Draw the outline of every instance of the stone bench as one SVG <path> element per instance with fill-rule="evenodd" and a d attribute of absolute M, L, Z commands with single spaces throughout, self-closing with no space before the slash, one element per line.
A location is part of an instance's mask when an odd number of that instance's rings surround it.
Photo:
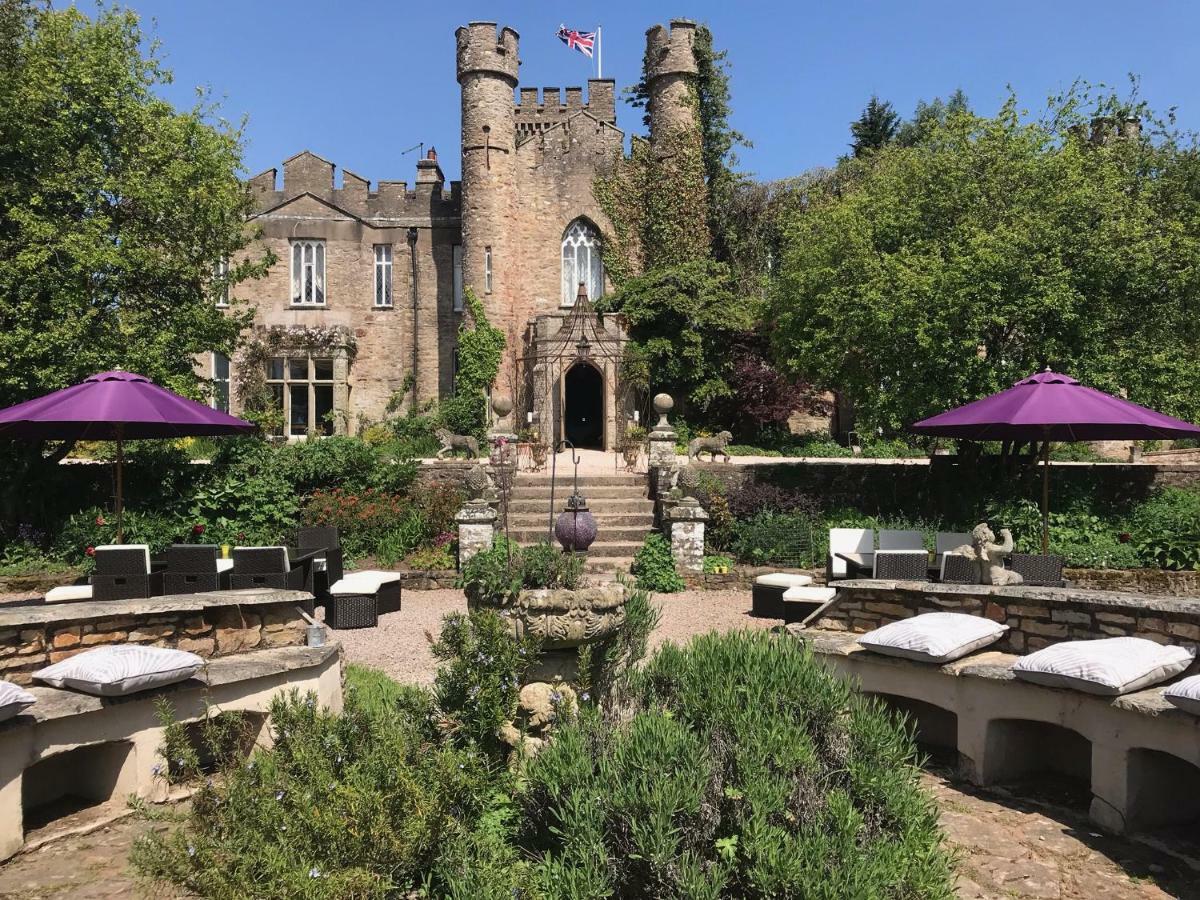
<path fill-rule="evenodd" d="M 211 707 L 215 713 L 236 711 L 248 714 L 254 743 L 270 742 L 265 720 L 272 700 L 294 689 L 315 694 L 322 708 L 341 710 L 341 647 L 336 644 L 318 648 L 293 646 L 252 651 L 209 660 L 195 679 L 119 698 L 104 698 L 37 685 L 28 689 L 38 700 L 21 715 L 0 725 L 0 860 L 9 858 L 26 844 L 28 818 L 40 821 L 55 804 L 89 807 L 88 828 L 123 814 L 129 796 L 155 801 L 168 799 L 167 781 L 159 776 L 164 729 L 156 714 L 155 699 L 166 696 L 174 708 L 176 720 L 182 724 L 203 720 Z M 55 837 L 53 823 L 44 831 Z"/>
<path fill-rule="evenodd" d="M 930 748 L 956 751 L 963 775 L 979 785 L 1000 784 L 1047 772 L 1085 783 L 1091 792 L 1090 817 L 1099 827 L 1116 834 L 1200 821 L 1200 718 L 1173 707 L 1162 696 L 1163 685 L 1114 698 L 1037 685 L 1016 679 L 1009 667 L 1020 657 L 1006 652 L 983 651 L 944 665 L 928 664 L 869 652 L 857 644 L 855 636 L 842 632 L 792 628 L 793 633 L 810 645 L 816 655 L 838 674 L 858 681 L 861 690 L 908 714 L 914 722 L 918 741 Z"/>

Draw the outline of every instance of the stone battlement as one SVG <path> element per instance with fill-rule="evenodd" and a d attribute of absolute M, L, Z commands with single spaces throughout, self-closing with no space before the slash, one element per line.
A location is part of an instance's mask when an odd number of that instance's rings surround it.
<path fill-rule="evenodd" d="M 519 91 L 519 100 L 514 106 L 515 126 L 519 137 L 536 133 L 552 126 L 579 112 L 586 112 L 601 121 L 614 125 L 616 120 L 615 101 L 615 81 L 611 79 L 590 79 L 588 83 L 588 102 L 584 102 L 582 87 L 567 87 L 565 103 L 559 87 L 547 87 L 540 89 L 533 87 L 522 87 Z"/>
<path fill-rule="evenodd" d="M 248 183 L 260 213 L 274 209 L 289 200 L 307 193 L 363 218 L 408 218 L 457 217 L 460 203 L 461 182 L 451 182 L 448 191 L 435 152 L 432 148 L 426 158 L 418 161 L 415 185 L 411 190 L 408 181 L 381 180 L 372 192 L 369 180 L 343 167 L 341 188 L 335 186 L 335 164 L 306 150 L 284 161 L 282 186 L 278 182 L 278 169 L 271 168 L 251 178 Z"/>

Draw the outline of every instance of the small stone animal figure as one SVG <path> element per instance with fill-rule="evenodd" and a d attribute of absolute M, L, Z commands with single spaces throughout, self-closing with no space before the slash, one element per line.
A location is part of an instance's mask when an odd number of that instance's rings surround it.
<path fill-rule="evenodd" d="M 688 455 L 689 461 L 694 458 L 698 460 L 701 453 L 706 452 L 710 453 L 710 461 L 715 461 L 715 454 L 720 453 L 728 463 L 730 459 L 725 447 L 732 441 L 732 434 L 727 431 L 723 431 L 712 437 L 697 437 L 688 444 Z"/>
<path fill-rule="evenodd" d="M 1011 532 L 1007 529 L 1000 529 L 1002 543 L 995 543 L 995 535 L 986 523 L 981 523 L 971 531 L 972 543 L 960 547 L 953 551 L 970 559 L 976 567 L 977 583 L 997 585 L 1015 585 L 1023 583 L 1023 577 L 1018 573 L 1003 567 L 1003 557 L 1012 552 L 1014 546 Z"/>
<path fill-rule="evenodd" d="M 474 437 L 469 435 L 456 435 L 444 428 L 439 428 L 434 434 L 443 445 L 436 455 L 437 459 L 442 459 L 446 453 L 452 453 L 460 449 L 467 451 L 468 458 L 473 459 L 479 456 L 478 440 Z"/>

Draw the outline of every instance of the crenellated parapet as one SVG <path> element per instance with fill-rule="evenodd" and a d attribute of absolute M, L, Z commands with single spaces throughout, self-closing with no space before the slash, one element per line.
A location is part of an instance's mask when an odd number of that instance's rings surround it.
<path fill-rule="evenodd" d="M 584 101 L 584 92 L 582 87 L 567 87 L 565 101 L 559 87 L 536 88 L 522 87 L 519 92 L 519 100 L 514 106 L 514 117 L 518 140 L 539 133 L 580 112 L 586 112 L 598 120 L 613 125 L 616 120 L 615 97 L 615 81 L 611 79 L 590 79 L 587 84 L 587 102 Z"/>
<path fill-rule="evenodd" d="M 335 186 L 335 164 L 305 150 L 283 162 L 283 184 L 278 183 L 278 169 L 272 168 L 250 178 L 247 184 L 256 201 L 256 212 L 260 215 L 276 209 L 303 195 L 313 195 L 332 206 L 363 219 L 405 219 L 458 218 L 460 202 L 460 182 L 452 182 L 447 186 L 437 159 L 436 150 L 431 149 L 425 158 L 418 161 L 415 182 L 410 189 L 410 182 L 381 180 L 372 191 L 370 181 L 343 167 L 341 187 Z"/>

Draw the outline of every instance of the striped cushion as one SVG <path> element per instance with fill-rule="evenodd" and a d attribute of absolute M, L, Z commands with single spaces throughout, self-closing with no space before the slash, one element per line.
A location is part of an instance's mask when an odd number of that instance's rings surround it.
<path fill-rule="evenodd" d="M 986 618 L 958 613 L 929 613 L 890 623 L 861 636 L 857 642 L 870 650 L 883 654 L 933 663 L 943 663 L 958 659 L 1001 638 L 1009 627 Z"/>
<path fill-rule="evenodd" d="M 1159 683 L 1185 670 L 1194 661 L 1194 649 L 1175 646 L 1165 646 L 1144 638 L 1130 637 L 1116 637 L 1103 639 L 1065 642 L 1052 645 L 1020 659 L 1012 668 L 1018 678 L 1047 686 L 1070 688 L 1093 694 L 1116 696 Z"/>
<path fill-rule="evenodd" d="M 13 718 L 35 702 L 36 698 L 27 691 L 17 685 L 4 681 L 0 681 L 0 722 Z"/>
<path fill-rule="evenodd" d="M 180 650 L 128 644 L 99 647 L 76 655 L 35 672 L 33 677 L 52 686 L 73 688 L 97 696 L 120 696 L 185 680 L 195 674 L 205 663 L 198 655 Z"/>
<path fill-rule="evenodd" d="M 1200 675 L 1194 675 L 1167 687 L 1163 692 L 1164 698 L 1177 707 L 1194 715 L 1200 716 Z"/>

